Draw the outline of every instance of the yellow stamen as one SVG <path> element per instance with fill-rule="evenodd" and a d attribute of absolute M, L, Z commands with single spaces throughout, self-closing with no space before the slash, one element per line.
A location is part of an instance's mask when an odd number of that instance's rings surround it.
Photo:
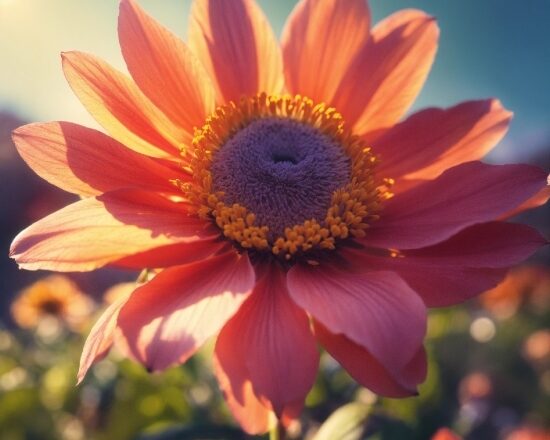
<path fill-rule="evenodd" d="M 275 255 L 288 260 L 295 256 L 316 249 L 335 249 L 337 241 L 353 237 L 363 237 L 370 223 L 377 219 L 383 201 L 391 197 L 389 190 L 393 182 L 390 178 L 378 183 L 374 171 L 378 159 L 359 137 L 355 136 L 345 126 L 342 116 L 334 109 L 323 104 L 315 104 L 311 99 L 297 95 L 268 95 L 264 93 L 250 98 L 244 98 L 238 103 L 231 102 L 226 105 L 218 107 L 201 128 L 196 130 L 191 149 L 181 151 L 192 178 L 191 182 L 175 182 L 195 206 L 197 214 L 203 218 L 212 218 L 225 237 L 235 242 L 245 249 L 270 250 Z M 232 136 L 254 121 L 263 118 L 282 118 L 291 119 L 313 127 L 339 144 L 350 159 L 351 167 L 351 177 L 348 184 L 334 192 L 325 218 L 307 220 L 300 224 L 287 227 L 282 236 L 270 239 L 268 226 L 255 225 L 256 215 L 240 204 L 226 205 L 223 201 L 224 193 L 213 191 L 210 168 L 215 154 Z"/>

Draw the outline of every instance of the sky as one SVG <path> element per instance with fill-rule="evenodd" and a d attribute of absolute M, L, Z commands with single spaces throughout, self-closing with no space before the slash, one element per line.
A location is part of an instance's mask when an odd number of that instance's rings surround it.
<path fill-rule="evenodd" d="M 371 0 L 370 5 L 375 22 L 397 10 L 410 7 L 421 9 L 435 16 L 441 28 L 440 48 L 432 72 L 413 110 L 429 106 L 449 106 L 464 100 L 497 96 L 515 115 L 509 134 L 492 156 L 491 161 L 525 160 L 535 152 L 550 155 L 550 19 L 550 0 L 393 0 Z M 30 121 L 66 120 L 97 127 L 72 93 L 62 76 L 60 51 L 79 50 L 98 55 L 120 69 L 125 70 L 117 39 L 118 0 L 0 0 L 0 110 L 9 110 Z M 191 0 L 141 0 L 140 4 L 152 15 L 184 39 Z M 278 36 L 281 32 L 286 17 L 295 5 L 295 0 L 259 0 Z"/>

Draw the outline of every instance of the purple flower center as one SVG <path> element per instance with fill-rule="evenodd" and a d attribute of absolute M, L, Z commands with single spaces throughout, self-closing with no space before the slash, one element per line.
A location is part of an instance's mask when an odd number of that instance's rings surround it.
<path fill-rule="evenodd" d="M 282 235 L 286 227 L 290 227 L 311 219 L 324 220 L 330 205 L 332 193 L 350 180 L 351 162 L 339 144 L 313 127 L 291 119 L 277 118 L 265 118 L 254 121 L 231 137 L 214 155 L 211 169 L 213 180 L 213 189 L 224 193 L 223 200 L 226 205 L 240 204 L 256 215 L 256 225 L 269 227 L 271 238 Z"/>

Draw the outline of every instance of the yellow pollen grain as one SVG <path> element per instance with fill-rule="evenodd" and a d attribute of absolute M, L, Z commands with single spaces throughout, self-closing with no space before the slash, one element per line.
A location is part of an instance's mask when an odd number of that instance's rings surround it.
<path fill-rule="evenodd" d="M 323 103 L 315 104 L 311 99 L 298 95 L 269 95 L 262 93 L 217 108 L 201 128 L 196 129 L 191 148 L 180 151 L 185 163 L 184 167 L 191 178 L 190 182 L 174 181 L 195 208 L 198 215 L 205 219 L 211 218 L 220 229 L 225 237 L 246 249 L 269 250 L 275 255 L 288 260 L 297 254 L 303 254 L 315 249 L 328 250 L 335 249 L 338 240 L 364 237 L 370 224 L 378 218 L 382 202 L 392 196 L 390 190 L 393 180 L 385 179 L 381 182 L 376 181 L 374 170 L 378 159 L 363 141 L 346 129 L 341 115 L 334 109 Z M 223 201 L 223 193 L 213 191 L 210 169 L 214 155 L 232 136 L 255 120 L 274 117 L 290 119 L 312 126 L 341 145 L 351 162 L 351 177 L 349 183 L 334 192 L 325 219 L 311 219 L 285 229 L 283 235 L 270 240 L 268 226 L 256 225 L 256 216 L 245 207 L 238 204 L 226 205 Z"/>

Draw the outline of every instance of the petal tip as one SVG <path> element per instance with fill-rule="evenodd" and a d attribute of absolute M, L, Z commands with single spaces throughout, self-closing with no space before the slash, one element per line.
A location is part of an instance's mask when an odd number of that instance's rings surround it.
<path fill-rule="evenodd" d="M 513 118 L 514 114 L 515 113 L 509 110 L 505 107 L 500 99 L 496 98 L 490 98 L 489 100 L 491 111 L 497 112 L 501 112 L 505 121 L 508 122 Z"/>
<path fill-rule="evenodd" d="M 134 13 L 135 10 L 139 8 L 139 5 L 133 0 L 120 0 L 119 5 L 119 21 L 124 15 L 125 14 L 130 13 Z"/>
<path fill-rule="evenodd" d="M 79 56 L 80 55 L 84 55 L 84 53 L 79 51 L 72 50 L 70 51 L 64 51 L 60 52 L 60 53 L 61 58 L 63 66 L 65 63 L 73 63 L 75 57 Z"/>

